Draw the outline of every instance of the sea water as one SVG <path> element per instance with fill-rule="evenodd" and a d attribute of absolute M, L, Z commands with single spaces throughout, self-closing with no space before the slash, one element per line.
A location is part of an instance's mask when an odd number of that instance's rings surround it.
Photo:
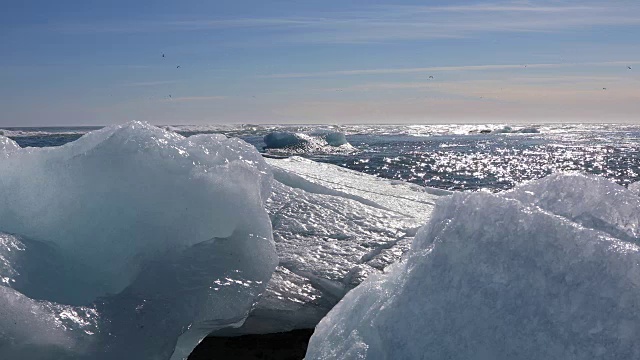
<path fill-rule="evenodd" d="M 343 132 L 355 151 L 345 152 L 331 149 L 320 151 L 316 148 L 289 154 L 280 151 L 280 155 L 297 155 L 389 179 L 403 180 L 420 185 L 450 190 L 471 190 L 486 189 L 497 191 L 509 189 L 522 182 L 543 177 L 557 171 L 579 171 L 603 176 L 625 186 L 640 179 L 640 125 L 597 124 L 593 125 L 577 124 L 507 125 L 503 124 L 457 125 L 245 125 L 162 126 L 186 136 L 207 133 L 220 133 L 232 137 L 238 137 L 252 144 L 261 151 L 265 151 L 264 136 L 274 132 L 311 133 L 323 130 Z M 0 131 L 23 146 L 57 146 L 75 140 L 87 132 L 96 129 L 89 127 L 52 128 L 5 128 Z"/>

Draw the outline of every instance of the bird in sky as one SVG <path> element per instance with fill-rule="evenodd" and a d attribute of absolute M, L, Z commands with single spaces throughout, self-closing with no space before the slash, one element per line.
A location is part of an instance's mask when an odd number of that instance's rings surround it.
<path fill-rule="evenodd" d="M 162 57 L 165 58 L 165 54 L 163 52 Z"/>
<path fill-rule="evenodd" d="M 182 66 L 178 65 L 177 68 L 178 69 Z"/>
<path fill-rule="evenodd" d="M 627 66 L 627 67 L 630 71 L 632 68 L 631 66 Z"/>

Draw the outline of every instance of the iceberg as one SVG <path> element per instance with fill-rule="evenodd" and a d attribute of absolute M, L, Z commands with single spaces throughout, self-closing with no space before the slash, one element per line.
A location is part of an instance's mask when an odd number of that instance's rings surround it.
<path fill-rule="evenodd" d="M 0 136 L 0 359 L 185 359 L 202 338 L 214 330 L 241 326 L 266 286 L 278 262 L 269 216 L 264 207 L 272 188 L 272 172 L 254 147 L 238 139 L 228 139 L 222 135 L 198 135 L 187 138 L 138 121 L 88 133 L 78 140 L 57 148 L 20 148 L 11 140 Z"/>
<path fill-rule="evenodd" d="M 294 154 L 317 153 L 351 153 L 357 150 L 349 144 L 344 134 L 340 132 L 324 130 L 318 130 L 308 133 L 299 133 L 283 131 L 272 132 L 264 136 L 265 149 L 271 152 Z"/>
<path fill-rule="evenodd" d="M 503 126 L 505 127 L 495 129 L 489 132 L 492 132 L 490 133 L 503 134 L 517 133 L 528 134 L 536 134 L 541 132 L 536 128 L 534 127 L 527 127 L 516 129 L 511 128 L 513 127 L 507 126 Z"/>
<path fill-rule="evenodd" d="M 382 273 L 372 275 L 343 298 L 317 326 L 308 348 L 306 359 L 579 359 L 608 358 L 632 359 L 640 357 L 640 345 L 636 340 L 640 330 L 640 249 L 636 243 L 636 215 L 640 210 L 631 192 L 607 180 L 585 175 L 559 174 L 526 184 L 506 193 L 457 193 L 439 200 L 430 220 L 418 232 L 405 258 Z"/>

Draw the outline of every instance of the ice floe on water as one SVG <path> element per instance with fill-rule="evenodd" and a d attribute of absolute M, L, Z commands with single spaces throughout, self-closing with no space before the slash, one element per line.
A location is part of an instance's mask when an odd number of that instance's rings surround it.
<path fill-rule="evenodd" d="M 271 132 L 264 136 L 265 150 L 271 153 L 278 154 L 348 154 L 357 151 L 354 147 L 349 144 L 344 134 L 340 132 L 331 131 L 316 130 L 308 133 L 300 133 L 284 131 Z"/>
<path fill-rule="evenodd" d="M 395 265 L 385 274 L 374 274 L 353 290 L 320 322 L 310 342 L 306 359 L 582 359 L 608 358 L 631 359 L 640 357 L 640 345 L 637 341 L 640 325 L 640 248 L 636 245 L 639 207 L 637 196 L 623 187 L 594 176 L 557 174 L 501 194 L 477 193 L 458 193 L 439 201 L 429 222 L 418 233 L 405 259 Z"/>
<path fill-rule="evenodd" d="M 108 359 L 123 358 L 156 359 L 184 359 L 208 332 L 224 327 L 241 325 L 257 297 L 264 289 L 277 263 L 269 216 L 263 207 L 271 191 L 271 173 L 257 151 L 247 143 L 220 135 L 201 135 L 188 138 L 142 123 L 135 122 L 120 126 L 108 127 L 88 134 L 76 141 L 57 148 L 19 148 L 10 140 L 0 137 L 0 344 L 0 359 Z"/>

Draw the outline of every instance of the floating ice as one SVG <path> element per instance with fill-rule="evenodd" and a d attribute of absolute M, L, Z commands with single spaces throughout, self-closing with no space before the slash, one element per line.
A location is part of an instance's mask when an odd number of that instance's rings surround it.
<path fill-rule="evenodd" d="M 640 210 L 630 199 L 626 190 L 590 177 L 556 175 L 524 186 L 506 194 L 458 193 L 439 202 L 429 223 L 419 231 L 405 260 L 395 265 L 384 275 L 374 274 L 353 290 L 320 322 L 310 342 L 306 359 L 583 359 L 606 358 L 632 359 L 640 357 L 640 312 L 640 248 L 632 242 L 613 237 L 611 228 L 632 230 L 635 225 L 628 223 Z M 573 221 L 578 208 L 592 220 L 583 226 Z M 624 201 L 611 215 L 596 212 L 615 209 L 616 201 Z M 592 209 L 598 198 L 604 205 Z M 585 199 L 575 196 L 580 191 Z"/>
<path fill-rule="evenodd" d="M 536 128 L 532 127 L 527 127 L 515 129 L 509 126 L 503 126 L 505 127 L 495 129 L 490 132 L 493 133 L 503 134 L 516 133 L 537 133 L 541 132 Z"/>
<path fill-rule="evenodd" d="M 284 131 L 272 132 L 264 136 L 263 140 L 266 145 L 266 149 L 271 149 L 271 151 L 282 152 L 294 154 L 309 153 L 350 153 L 356 150 L 348 143 L 344 134 L 339 132 L 331 131 L 323 131 L 319 130 L 309 133 L 297 133 Z"/>
<path fill-rule="evenodd" d="M 310 133 L 310 135 L 324 139 L 330 146 L 336 147 L 348 144 L 345 134 L 340 132 L 335 131 L 321 130 L 317 130 Z"/>
<path fill-rule="evenodd" d="M 242 141 L 218 135 L 201 135 L 188 138 L 142 123 L 135 122 L 89 133 L 78 140 L 57 148 L 17 148 L 12 141 L 0 137 L 0 359 L 170 359 L 185 359 L 196 344 L 211 331 L 228 326 L 241 326 L 256 298 L 264 289 L 277 263 L 269 218 L 263 206 L 271 190 L 271 172 L 255 149 Z"/>

